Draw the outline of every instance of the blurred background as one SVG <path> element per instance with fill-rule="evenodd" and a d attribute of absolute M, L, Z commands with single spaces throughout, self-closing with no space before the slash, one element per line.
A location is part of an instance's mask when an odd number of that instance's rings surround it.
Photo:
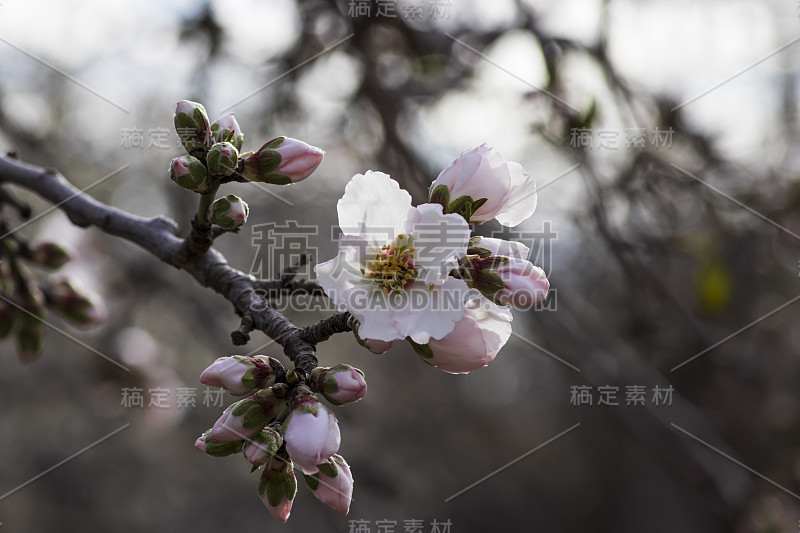
<path fill-rule="evenodd" d="M 250 221 L 241 234 L 221 237 L 217 245 L 237 268 L 269 276 L 284 251 L 273 237 L 289 236 L 322 261 L 335 254 L 336 203 L 351 175 L 370 169 L 386 171 L 422 203 L 431 180 L 460 153 L 485 141 L 532 173 L 540 186 L 537 212 L 513 231 L 488 222 L 478 232 L 526 241 L 551 280 L 552 293 L 541 310 L 515 313 L 514 335 L 492 365 L 462 377 L 430 369 L 403 345 L 379 357 L 364 350 L 347 333 L 319 346 L 321 364 L 348 363 L 365 370 L 370 391 L 364 401 L 337 410 L 343 437 L 341 449 L 357 480 L 349 517 L 340 516 L 316 501 L 302 483 L 288 524 L 281 525 L 263 508 L 256 491 L 257 477 L 240 456 L 216 459 L 194 451 L 193 442 L 224 408 L 197 382 L 202 369 L 219 356 L 243 352 L 229 343 L 238 321 L 227 302 L 131 244 L 73 226 L 56 210 L 20 231 L 27 237 L 68 242 L 80 255 L 65 272 L 106 301 L 109 323 L 88 333 L 55 319 L 41 360 L 23 367 L 9 342 L 0 345 L 0 522 L 2 531 L 433 531 L 794 532 L 800 519 L 800 415 L 797 392 L 799 374 L 800 214 L 798 107 L 800 7 L 790 0 L 491 0 L 271 0 L 190 1 L 4 0 L 0 5 L 0 148 L 32 163 L 56 168 L 95 198 L 142 216 L 169 215 L 186 231 L 197 199 L 168 180 L 167 163 L 180 152 L 171 121 L 176 100 L 202 101 L 213 119 L 233 110 L 245 133 L 246 151 L 278 135 L 296 137 L 327 150 L 323 164 L 309 180 L 286 188 L 227 185 L 250 204 Z M 283 357 L 261 334 L 243 350 Z M 298 325 L 312 324 L 330 313 L 286 311 Z M 41 213 L 49 204 L 21 193 Z M 143 406 L 125 405 L 138 388 Z"/>

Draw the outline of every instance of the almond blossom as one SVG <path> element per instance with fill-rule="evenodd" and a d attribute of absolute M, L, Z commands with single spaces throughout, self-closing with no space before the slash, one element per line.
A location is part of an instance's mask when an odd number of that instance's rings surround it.
<path fill-rule="evenodd" d="M 503 226 L 516 226 L 531 216 L 536 209 L 537 201 L 536 186 L 535 182 L 519 163 L 507 161 L 495 150 L 485 144 L 464 152 L 442 171 L 433 183 L 431 190 L 441 185 L 446 186 L 449 190 L 451 200 L 466 196 L 475 201 L 486 199 L 485 203 L 471 215 L 470 222 L 481 223 L 496 218 Z"/>
<path fill-rule="evenodd" d="M 466 255 L 470 232 L 468 224 L 459 214 L 443 214 L 443 206 L 436 204 L 411 205 L 411 196 L 385 173 L 369 171 L 353 177 L 346 187 L 344 196 L 338 202 L 339 224 L 344 234 L 340 242 L 338 257 L 316 266 L 315 271 L 324 290 L 341 311 L 348 311 L 360 321 L 359 334 L 362 338 L 389 341 L 410 337 L 413 341 L 421 344 L 447 335 L 463 314 L 468 287 L 463 280 L 450 276 L 450 272 L 458 266 L 457 259 Z"/>

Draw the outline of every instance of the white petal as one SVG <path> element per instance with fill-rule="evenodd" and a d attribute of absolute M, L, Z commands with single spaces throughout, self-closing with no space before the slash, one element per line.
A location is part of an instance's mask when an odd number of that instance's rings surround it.
<path fill-rule="evenodd" d="M 494 217 L 503 225 L 509 227 L 515 226 L 532 216 L 537 206 L 538 196 L 536 190 L 536 185 L 535 181 L 524 169 L 521 165 L 515 162 L 508 162 L 508 167 L 511 177 L 511 187 L 503 203 L 502 207 Z"/>
<path fill-rule="evenodd" d="M 395 293 L 386 296 L 374 283 L 356 288 L 348 293 L 348 299 L 350 303 L 349 311 L 360 321 L 359 334 L 363 338 L 376 339 L 382 341 L 391 341 L 406 338 L 396 326 L 394 318 L 397 312 L 407 306 L 407 295 Z"/>
<path fill-rule="evenodd" d="M 508 241 L 495 238 L 479 237 L 474 244 L 474 246 L 486 249 L 490 251 L 492 255 L 527 259 L 530 253 L 530 249 L 522 243 L 514 241 Z"/>
<path fill-rule="evenodd" d="M 494 304 L 484 297 L 468 302 L 463 318 L 455 326 L 452 332 L 440 340 L 431 340 L 429 345 L 435 357 L 425 360 L 447 372 L 457 374 L 467 373 L 482 367 L 491 362 L 510 337 L 512 315 L 508 309 Z"/>
<path fill-rule="evenodd" d="M 413 235 L 415 252 L 414 266 L 419 272 L 419 281 L 426 283 L 441 284 L 448 276 L 450 271 L 457 266 L 457 259 L 465 255 L 470 235 L 470 228 L 464 218 L 456 214 L 443 214 L 443 207 L 438 204 L 422 204 L 410 210 L 406 224 L 406 231 Z"/>
<path fill-rule="evenodd" d="M 372 242 L 386 243 L 393 239 L 398 233 L 402 233 L 409 209 L 411 209 L 411 196 L 386 174 L 379 172 L 367 171 L 365 175 L 356 174 L 346 186 L 344 195 L 337 204 L 340 228 L 347 235 L 362 235 Z"/>
<path fill-rule="evenodd" d="M 464 315 L 464 301 L 469 293 L 469 289 L 464 281 L 449 277 L 440 285 L 431 290 L 417 282 L 408 290 L 409 296 L 409 304 L 406 309 L 400 310 L 394 314 L 394 322 L 401 335 L 399 338 L 411 337 L 414 342 L 425 345 L 432 338 L 442 338 L 452 331 L 457 321 Z"/>
<path fill-rule="evenodd" d="M 362 284 L 364 280 L 360 270 L 370 252 L 366 241 L 359 236 L 345 235 L 340 240 L 338 253 L 336 257 L 328 261 L 316 265 L 314 269 L 317 275 L 319 283 L 340 311 L 347 310 L 344 303 L 350 290 Z"/>

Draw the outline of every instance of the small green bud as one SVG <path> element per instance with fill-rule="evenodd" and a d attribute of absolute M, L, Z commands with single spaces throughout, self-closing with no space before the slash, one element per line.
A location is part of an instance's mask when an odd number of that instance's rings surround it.
<path fill-rule="evenodd" d="M 213 145 L 209 151 L 206 159 L 209 171 L 213 174 L 219 176 L 230 176 L 236 169 L 239 155 L 235 146 L 228 142 L 220 142 Z"/>
<path fill-rule="evenodd" d="M 73 258 L 65 247 L 56 243 L 45 241 L 36 244 L 30 251 L 31 253 L 30 257 L 32 261 L 38 265 L 49 269 L 56 270 L 63 266 Z"/>
<path fill-rule="evenodd" d="M 200 160 L 192 156 L 181 156 L 172 160 L 170 167 L 170 176 L 173 182 L 186 189 L 194 192 L 203 193 L 207 192 L 211 185 L 211 181 L 204 165 Z"/>
<path fill-rule="evenodd" d="M 211 129 L 215 142 L 229 142 L 235 146 L 237 150 L 241 151 L 243 144 L 244 136 L 240 127 L 235 118 L 234 113 L 230 113 L 222 117 L 212 124 Z"/>
<path fill-rule="evenodd" d="M 214 201 L 211 207 L 211 221 L 224 229 L 231 230 L 239 228 L 246 222 L 249 213 L 249 209 L 246 203 L 239 197 L 235 195 L 228 195 Z"/>
<path fill-rule="evenodd" d="M 174 124 L 178 135 L 184 147 L 190 155 L 201 156 L 213 145 L 213 140 L 210 123 L 205 109 L 201 104 L 186 100 L 178 101 L 174 117 Z"/>

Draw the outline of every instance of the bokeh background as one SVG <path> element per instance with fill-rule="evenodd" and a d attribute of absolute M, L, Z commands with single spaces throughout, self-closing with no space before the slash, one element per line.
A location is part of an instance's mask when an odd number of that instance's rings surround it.
<path fill-rule="evenodd" d="M 364 401 L 337 410 L 343 437 L 341 451 L 353 468 L 357 485 L 348 518 L 321 506 L 302 485 L 289 524 L 280 525 L 264 509 L 256 493 L 257 476 L 239 456 L 216 460 L 194 451 L 193 441 L 223 410 L 206 404 L 198 375 L 214 358 L 239 352 L 228 339 L 238 322 L 227 302 L 128 243 L 74 227 L 57 211 L 20 230 L 27 238 L 67 241 L 80 255 L 66 272 L 106 301 L 109 323 L 89 333 L 53 319 L 71 338 L 49 329 L 44 356 L 29 367 L 18 364 L 12 343 L 0 344 L 0 531 L 353 531 L 361 520 L 361 531 L 446 531 L 431 524 L 450 521 L 449 531 L 794 532 L 800 519 L 800 415 L 798 401 L 800 328 L 795 300 L 800 292 L 800 159 L 797 117 L 800 7 L 790 0 L 406 0 L 55 1 L 3 0 L 0 4 L 0 147 L 29 162 L 57 168 L 95 198 L 143 216 L 169 215 L 186 231 L 196 198 L 171 184 L 165 169 L 179 150 L 170 121 L 177 99 L 203 101 L 213 118 L 234 110 L 252 150 L 278 134 L 299 138 L 328 151 L 321 168 L 305 182 L 286 188 L 227 185 L 251 205 L 250 223 L 241 234 L 222 237 L 217 246 L 242 270 L 273 267 L 280 250 L 267 242 L 268 230 L 298 233 L 321 261 L 335 253 L 336 202 L 351 175 L 371 168 L 386 171 L 422 203 L 429 183 L 460 152 L 485 141 L 532 173 L 541 187 L 536 215 L 510 232 L 491 222 L 477 231 L 534 242 L 535 262 L 547 270 L 554 290 L 543 310 L 515 313 L 515 334 L 493 364 L 466 376 L 452 376 L 425 366 L 403 345 L 379 357 L 362 350 L 348 333 L 319 346 L 321 364 L 346 362 L 365 370 L 370 390 Z M 143 389 L 143 408 L 123 406 L 124 388 Z M 177 408 L 178 389 L 195 387 L 197 407 Z M 599 387 L 618 387 L 617 406 L 599 405 Z M 573 387 L 590 387 L 593 405 L 574 406 Z M 299 325 L 313 324 L 326 313 L 287 311 Z M 629 386 L 645 389 L 645 405 L 625 405 Z M 245 349 L 280 356 L 259 334 Z M 149 405 L 154 388 L 168 390 L 168 409 Z M 28 481 L 117 430 L 112 436 L 21 488 Z M 653 388 L 672 390 L 671 402 L 653 400 Z M 456 497 L 450 497 L 515 460 L 514 464 Z M 23 194 L 39 213 L 49 205 Z M 129 373 L 97 355 L 96 351 L 131 369 Z M 540 247 L 543 230 L 556 234 Z"/>

